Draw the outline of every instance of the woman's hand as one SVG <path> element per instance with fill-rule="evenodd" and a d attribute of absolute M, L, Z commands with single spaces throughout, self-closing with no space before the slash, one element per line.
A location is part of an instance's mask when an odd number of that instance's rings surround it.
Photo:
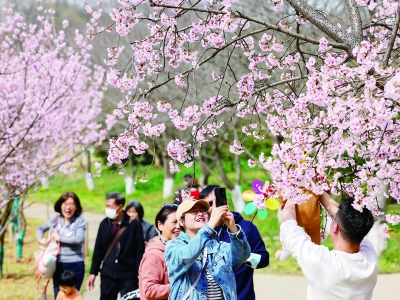
<path fill-rule="evenodd" d="M 49 245 L 50 241 L 51 240 L 47 238 L 43 238 L 39 240 L 38 243 L 42 246 L 47 247 Z"/>
<path fill-rule="evenodd" d="M 208 223 L 208 224 L 213 230 L 219 224 L 222 219 L 222 218 L 229 210 L 228 206 L 222 206 L 218 207 L 214 207 L 212 210 L 210 219 Z"/>
<path fill-rule="evenodd" d="M 51 237 L 53 239 L 58 242 L 60 241 L 60 235 L 55 231 L 54 231 Z"/>
<path fill-rule="evenodd" d="M 234 233 L 238 231 L 237 226 L 236 226 L 233 214 L 228 210 L 229 211 L 225 213 L 222 218 L 225 224 L 228 228 L 231 233 Z"/>

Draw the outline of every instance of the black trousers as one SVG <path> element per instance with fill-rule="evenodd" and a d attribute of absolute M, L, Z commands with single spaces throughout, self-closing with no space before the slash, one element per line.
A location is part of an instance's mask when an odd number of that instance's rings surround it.
<path fill-rule="evenodd" d="M 138 279 L 117 279 L 105 276 L 101 276 L 100 292 L 101 290 L 100 300 L 117 300 L 118 294 L 119 292 L 122 298 L 125 294 L 138 289 Z"/>

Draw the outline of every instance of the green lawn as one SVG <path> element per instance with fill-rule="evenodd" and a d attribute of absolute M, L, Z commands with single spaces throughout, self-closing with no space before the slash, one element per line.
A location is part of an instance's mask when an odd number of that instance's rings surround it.
<path fill-rule="evenodd" d="M 9 243 L 9 233 L 6 234 L 5 245 L 5 256 L 3 268 L 4 277 L 0 281 L 0 299 L 22 299 L 27 300 L 42 299 L 36 288 L 37 280 L 34 274 L 35 262 L 33 253 L 39 249 L 36 236 L 36 230 L 44 221 L 29 218 L 27 221 L 27 228 L 24 240 L 23 253 L 23 257 L 18 261 L 14 258 L 15 247 Z M 81 293 L 84 293 L 86 289 L 86 281 L 89 273 L 91 262 L 90 258 L 87 257 L 85 263 L 86 275 L 84 283 L 81 288 Z M 53 299 L 53 286 L 51 280 L 47 289 L 47 299 Z M 92 251 L 89 249 L 89 257 L 91 257 Z M 41 285 L 45 283 L 45 280 L 42 280 Z"/>
<path fill-rule="evenodd" d="M 87 190 L 83 172 L 77 172 L 68 176 L 56 176 L 50 180 L 50 186 L 47 190 L 41 189 L 34 193 L 26 200 L 42 202 L 48 201 L 53 204 L 64 191 L 73 191 L 80 197 L 84 210 L 89 211 L 96 212 L 104 214 L 104 198 L 106 193 L 114 191 L 125 193 L 125 185 L 123 176 L 105 170 L 100 178 L 94 178 L 95 190 L 91 192 Z M 269 215 L 265 221 L 261 221 L 255 216 L 254 223 L 258 228 L 264 240 L 271 257 L 271 263 L 269 267 L 258 271 L 263 273 L 286 274 L 302 274 L 299 268 L 291 257 L 282 263 L 272 255 L 281 248 L 278 236 L 279 234 L 279 226 L 277 218 L 277 211 L 269 211 Z M 142 183 L 138 182 L 136 190 L 133 194 L 126 197 L 128 201 L 134 199 L 139 201 L 143 204 L 145 211 L 145 220 L 152 223 L 157 212 L 164 203 L 172 203 L 173 197 L 164 200 L 162 197 L 163 179 L 163 169 L 153 168 L 147 177 L 148 183 Z M 400 247 L 400 232 L 392 233 L 392 237 L 388 241 L 388 250 L 379 258 L 380 269 L 380 273 L 389 273 L 400 272 L 400 257 L 397 252 Z M 264 174 L 258 170 L 244 168 L 242 175 L 244 179 L 243 190 L 247 189 L 251 189 L 251 182 L 255 179 L 267 180 Z M 180 173 L 175 179 L 175 187 L 181 186 L 182 182 L 182 178 L 185 173 Z M 394 211 L 400 211 L 400 205 L 391 205 L 387 210 Z M 332 242 L 329 237 L 323 244 L 332 249 Z M 233 180 L 235 175 L 233 171 L 227 175 Z M 210 184 L 218 183 L 214 178 L 210 178 Z M 244 216 L 246 219 L 251 220 L 253 216 Z M 143 166 L 141 171 L 145 171 L 147 167 Z"/>

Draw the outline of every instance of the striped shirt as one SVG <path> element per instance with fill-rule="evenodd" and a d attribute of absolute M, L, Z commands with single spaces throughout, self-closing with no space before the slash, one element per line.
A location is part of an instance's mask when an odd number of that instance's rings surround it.
<path fill-rule="evenodd" d="M 221 288 L 214 279 L 207 269 L 207 279 L 208 283 L 207 294 L 207 300 L 223 300 L 224 298 L 223 293 Z"/>

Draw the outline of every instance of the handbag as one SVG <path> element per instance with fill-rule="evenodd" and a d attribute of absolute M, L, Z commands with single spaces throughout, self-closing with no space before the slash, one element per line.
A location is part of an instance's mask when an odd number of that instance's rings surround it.
<path fill-rule="evenodd" d="M 52 239 L 47 247 L 41 246 L 39 250 L 34 253 L 35 261 L 36 261 L 35 268 L 34 272 L 37 277 L 37 291 L 41 294 L 46 294 L 48 284 L 54 273 L 56 268 L 57 257 L 59 252 L 60 247 L 60 243 Z M 48 279 L 42 291 L 39 287 L 41 279 Z M 50 239 L 55 229 L 50 227 L 48 234 L 49 238 Z M 58 225 L 60 222 L 60 215 L 58 215 Z"/>

